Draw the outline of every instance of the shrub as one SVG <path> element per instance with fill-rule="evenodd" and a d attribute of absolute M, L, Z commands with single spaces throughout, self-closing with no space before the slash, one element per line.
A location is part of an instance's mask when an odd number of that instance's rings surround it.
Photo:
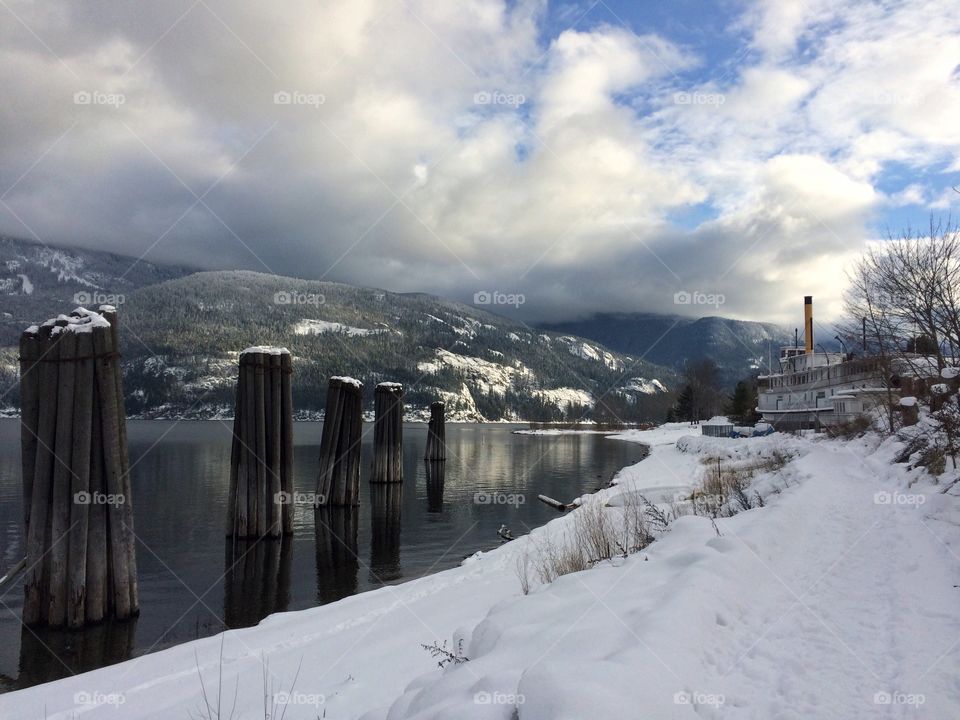
<path fill-rule="evenodd" d="M 859 415 L 850 420 L 836 425 L 827 426 L 825 429 L 826 434 L 830 437 L 850 440 L 864 435 L 870 428 L 872 423 L 869 417 L 865 415 Z"/>

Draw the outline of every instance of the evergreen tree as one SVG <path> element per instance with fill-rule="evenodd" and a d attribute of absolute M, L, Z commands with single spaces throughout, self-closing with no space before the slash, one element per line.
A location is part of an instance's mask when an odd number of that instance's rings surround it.
<path fill-rule="evenodd" d="M 757 420 L 757 414 L 755 410 L 757 403 L 757 395 L 756 388 L 753 382 L 748 380 L 741 380 L 737 384 L 726 408 L 726 412 L 730 418 L 741 425 L 753 425 Z"/>

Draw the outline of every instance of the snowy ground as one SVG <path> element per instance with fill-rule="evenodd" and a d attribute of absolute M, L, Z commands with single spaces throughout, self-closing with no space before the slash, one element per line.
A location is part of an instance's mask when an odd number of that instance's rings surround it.
<path fill-rule="evenodd" d="M 957 498 L 943 494 L 921 473 L 890 464 L 896 445 L 869 438 L 850 442 L 775 436 L 742 440 L 680 439 L 691 431 L 685 424 L 648 431 L 630 431 L 618 437 L 651 444 L 651 456 L 619 474 L 616 486 L 583 500 L 619 506 L 627 496 L 642 494 L 653 502 L 672 503 L 700 480 L 706 457 L 741 466 L 778 453 L 794 458 L 781 469 L 754 477 L 766 505 L 729 518 L 679 517 L 655 543 L 635 555 L 565 576 L 522 595 L 517 561 L 546 538 L 564 538 L 579 510 L 493 552 L 474 557 L 459 568 L 306 611 L 274 615 L 258 626 L 190 643 L 95 672 L 0 697 L 0 716 L 5 720 L 47 718 L 122 718 L 134 720 L 206 717 L 197 666 L 213 707 L 221 696 L 224 717 L 263 718 L 264 683 L 271 698 L 285 702 L 287 720 L 314 718 L 518 718 L 525 720 L 616 718 L 951 718 L 960 716 L 960 515 Z M 458 649 L 470 660 L 441 670 L 421 645 L 437 642 Z"/>

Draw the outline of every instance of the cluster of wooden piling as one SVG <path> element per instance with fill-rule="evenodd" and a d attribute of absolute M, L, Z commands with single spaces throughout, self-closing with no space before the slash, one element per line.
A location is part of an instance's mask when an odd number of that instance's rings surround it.
<path fill-rule="evenodd" d="M 446 459 L 445 454 L 446 447 L 445 442 L 445 422 L 444 413 L 445 407 L 443 402 L 433 402 L 430 407 L 430 417 L 428 425 L 428 433 L 425 451 L 424 459 L 430 461 L 442 461 Z"/>
<path fill-rule="evenodd" d="M 403 452 L 402 441 L 404 406 L 403 401 L 403 387 L 398 383 L 386 382 L 377 385 L 374 398 L 374 456 L 371 483 L 388 483 L 403 482 Z"/>
<path fill-rule="evenodd" d="M 359 505 L 359 488 L 361 455 L 363 386 L 360 381 L 346 377 L 332 377 L 329 381 L 321 441 L 319 473 L 315 501 L 315 505 L 350 506 Z"/>
<path fill-rule="evenodd" d="M 76 628 L 112 617 L 126 620 L 139 612 L 132 506 L 116 310 L 103 305 L 98 313 L 81 308 L 27 329 L 20 339 L 21 386 L 21 445 L 27 554 L 23 619 L 26 624 Z"/>
<path fill-rule="evenodd" d="M 291 355 L 285 348 L 251 347 L 240 353 L 232 447 L 228 518 L 228 534 L 236 538 L 279 537 L 293 532 L 293 441 Z"/>

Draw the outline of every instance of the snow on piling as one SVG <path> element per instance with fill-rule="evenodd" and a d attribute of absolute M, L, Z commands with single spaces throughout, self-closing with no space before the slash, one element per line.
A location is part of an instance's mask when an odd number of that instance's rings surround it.
<path fill-rule="evenodd" d="M 404 407 L 403 400 L 404 395 L 403 386 L 398 383 L 387 382 L 376 385 L 374 400 L 375 421 L 374 432 L 374 456 L 371 483 L 398 483 L 403 481 L 403 449 L 402 440 Z"/>
<path fill-rule="evenodd" d="M 280 537 L 293 532 L 293 489 L 292 362 L 290 352 L 286 348 L 254 346 L 240 352 L 231 460 L 230 490 L 228 502 L 228 534 L 236 538 Z"/>
<path fill-rule="evenodd" d="M 98 313 L 82 308 L 26 329 L 20 339 L 21 391 L 21 457 L 27 549 L 23 615 L 24 624 L 76 628 L 108 618 L 127 619 L 136 615 L 139 609 L 130 479 L 116 309 L 103 305 Z"/>

